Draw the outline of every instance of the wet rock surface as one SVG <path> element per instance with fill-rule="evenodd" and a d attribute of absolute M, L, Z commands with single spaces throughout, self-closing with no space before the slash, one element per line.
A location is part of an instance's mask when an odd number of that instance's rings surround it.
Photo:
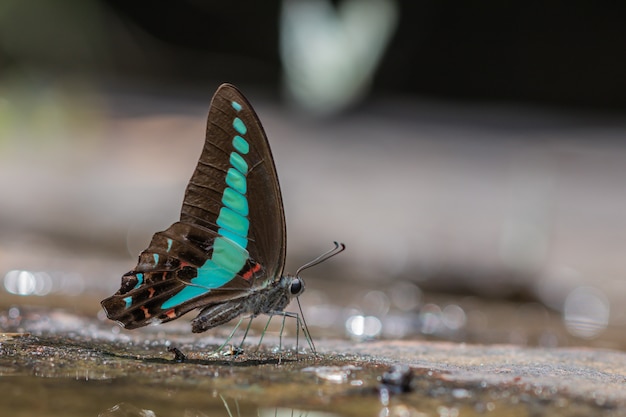
<path fill-rule="evenodd" d="M 141 331 L 113 333 L 108 323 L 57 310 L 44 316 L 40 307 L 37 315 L 23 311 L 31 319 L 1 335 L 0 342 L 0 388 L 5 395 L 0 396 L 0 410 L 11 410 L 14 416 L 41 414 L 50 415 L 155 416 L 193 416 L 216 415 L 254 415 L 289 410 L 310 415 L 321 412 L 343 415 L 451 416 L 467 415 L 532 416 L 626 415 L 626 354 L 617 351 L 580 348 L 523 348 L 510 345 L 479 345 L 418 341 L 351 342 L 342 340 L 316 340 L 317 355 L 302 346 L 295 350 L 295 339 L 283 338 L 283 350 L 278 350 L 279 338 L 268 335 L 257 350 L 258 336 L 248 337 L 241 353 L 229 346 L 216 353 L 217 348 L 224 340 L 221 334 L 200 337 L 174 331 L 170 334 L 153 328 Z M 184 359 L 171 351 L 172 346 L 184 353 Z M 399 375 L 392 377 L 394 364 Z"/>

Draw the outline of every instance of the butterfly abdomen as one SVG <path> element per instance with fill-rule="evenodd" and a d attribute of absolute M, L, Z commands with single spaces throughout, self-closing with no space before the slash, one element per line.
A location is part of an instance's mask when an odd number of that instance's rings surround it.
<path fill-rule="evenodd" d="M 192 322 L 192 333 L 199 333 L 210 329 L 227 323 L 237 317 L 245 313 L 245 304 L 238 300 L 231 301 L 211 306 L 204 308 Z"/>

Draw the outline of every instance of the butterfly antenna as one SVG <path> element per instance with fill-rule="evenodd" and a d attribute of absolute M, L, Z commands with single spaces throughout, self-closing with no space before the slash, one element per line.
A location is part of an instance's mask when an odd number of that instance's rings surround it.
<path fill-rule="evenodd" d="M 303 271 L 309 268 L 319 264 L 340 253 L 345 250 L 345 244 L 341 243 L 335 241 L 334 243 L 335 247 L 319 256 L 311 261 L 305 264 L 298 268 L 295 275 L 298 276 Z"/>
<path fill-rule="evenodd" d="M 305 264 L 298 268 L 295 275 L 298 276 L 303 271 L 311 267 L 319 264 L 340 253 L 345 250 L 345 244 L 334 241 L 334 248 L 322 254 L 311 261 Z M 299 325 L 301 319 L 303 333 L 308 343 L 313 352 L 316 353 L 316 349 L 312 338 L 305 320 L 302 308 L 298 297 L 296 299 L 300 313 L 300 315 L 295 315 Z"/>

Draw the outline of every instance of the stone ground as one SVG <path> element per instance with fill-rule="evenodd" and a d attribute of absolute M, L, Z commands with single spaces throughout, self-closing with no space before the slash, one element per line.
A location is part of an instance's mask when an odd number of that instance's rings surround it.
<path fill-rule="evenodd" d="M 626 354 L 612 350 L 577 348 L 528 348 L 510 345 L 474 345 L 462 343 L 391 340 L 364 342 L 324 339 L 316 340 L 317 356 L 301 345 L 299 353 L 294 351 L 295 339 L 286 337 L 283 350 L 277 350 L 278 338 L 270 334 L 257 351 L 258 334 L 251 336 L 238 356 L 230 345 L 216 353 L 228 330 L 201 336 L 178 332 L 179 326 L 172 333 L 155 326 L 146 330 L 113 332 L 109 323 L 58 309 L 53 311 L 38 307 L 21 309 L 19 315 L 3 313 L 0 318 L 6 331 L 0 338 L 0 382 L 3 392 L 0 409 L 12 410 L 11 415 L 31 415 L 35 411 L 44 411 L 46 415 L 143 415 L 140 410 L 150 410 L 156 415 L 225 415 L 223 402 L 235 402 L 248 409 L 294 409 L 313 413 L 323 411 L 342 416 L 370 415 L 423 416 L 461 415 L 536 416 L 626 416 Z M 380 381 L 393 364 L 409 367 L 412 374 L 406 379 L 391 379 L 384 385 Z M 181 361 L 169 350 L 174 346 L 186 357 Z M 35 391 L 39 401 L 29 401 Z"/>

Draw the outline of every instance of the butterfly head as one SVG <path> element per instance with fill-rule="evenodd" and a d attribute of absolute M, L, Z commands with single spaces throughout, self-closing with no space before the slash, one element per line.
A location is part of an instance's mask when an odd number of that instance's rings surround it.
<path fill-rule="evenodd" d="M 285 290 L 285 292 L 290 300 L 298 297 L 304 292 L 305 288 L 305 284 L 304 280 L 300 277 L 296 275 L 286 275 L 281 278 L 281 285 Z"/>

